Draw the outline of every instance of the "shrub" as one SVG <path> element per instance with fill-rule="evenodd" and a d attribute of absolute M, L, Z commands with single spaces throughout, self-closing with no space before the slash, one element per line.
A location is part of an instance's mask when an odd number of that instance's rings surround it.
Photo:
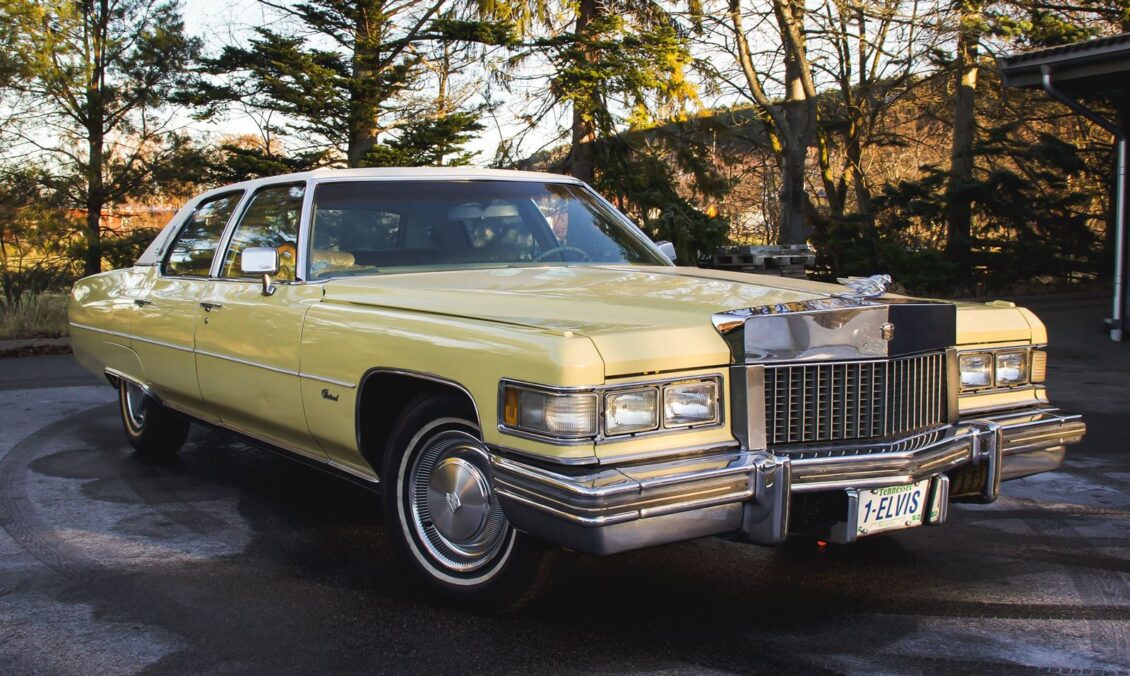
<path fill-rule="evenodd" d="M 24 294 L 18 301 L 8 301 L 0 297 L 0 339 L 39 338 L 67 336 L 67 295 L 59 293 Z"/>

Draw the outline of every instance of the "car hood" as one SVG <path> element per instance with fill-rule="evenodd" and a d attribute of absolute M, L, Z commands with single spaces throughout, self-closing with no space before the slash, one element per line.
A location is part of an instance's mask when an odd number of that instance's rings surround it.
<path fill-rule="evenodd" d="M 695 268 L 603 266 L 547 266 L 418 272 L 335 279 L 325 283 L 323 302 L 391 308 L 505 323 L 558 333 L 583 335 L 592 340 L 605 363 L 607 377 L 725 365 L 730 361 L 729 349 L 711 323 L 711 314 L 727 310 L 819 299 L 842 291 L 844 287 L 801 280 Z M 1018 312 L 1010 321 L 996 311 L 996 330 L 1004 323 L 1015 326 L 1018 336 L 1030 328 Z"/>
<path fill-rule="evenodd" d="M 655 267 L 549 266 L 501 268 L 383 275 L 333 280 L 326 283 L 324 301 L 403 309 L 520 325 L 554 332 L 580 334 L 592 339 L 601 355 L 609 376 L 728 364 L 730 352 L 710 321 L 711 314 L 724 310 L 826 297 L 819 284 L 797 280 L 779 287 L 757 282 L 753 276 L 691 268 Z"/>

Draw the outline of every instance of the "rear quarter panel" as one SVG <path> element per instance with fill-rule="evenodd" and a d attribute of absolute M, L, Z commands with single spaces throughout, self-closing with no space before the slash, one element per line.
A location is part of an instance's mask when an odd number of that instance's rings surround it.
<path fill-rule="evenodd" d="M 144 382 L 144 375 L 140 362 L 133 350 L 130 335 L 133 330 L 136 292 L 148 269 L 135 267 L 110 271 L 84 278 L 74 284 L 68 302 L 69 332 L 75 357 L 83 367 L 97 375 L 103 375 L 108 367 Z"/>

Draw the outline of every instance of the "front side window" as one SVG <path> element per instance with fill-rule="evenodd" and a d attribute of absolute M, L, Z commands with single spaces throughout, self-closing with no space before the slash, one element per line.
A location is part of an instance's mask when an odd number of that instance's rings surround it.
<path fill-rule="evenodd" d="M 315 190 L 310 256 L 310 279 L 414 270 L 492 266 L 575 264 L 623 264 L 664 265 L 668 263 L 644 238 L 581 186 L 570 184 L 509 181 L 345 181 L 320 184 Z"/>
<path fill-rule="evenodd" d="M 205 277 L 209 276 L 213 258 L 226 225 L 243 194 L 241 191 L 211 198 L 198 206 L 177 234 L 169 249 L 163 268 L 163 274 L 171 276 L 182 276 Z"/>
<path fill-rule="evenodd" d="M 283 281 L 294 281 L 295 277 L 298 232 L 305 187 L 303 183 L 264 187 L 255 193 L 235 228 L 222 265 L 221 276 L 228 279 L 253 278 L 257 276 L 242 274 L 240 259 L 243 249 L 263 247 L 275 248 L 279 253 L 279 271 L 276 279 Z"/>

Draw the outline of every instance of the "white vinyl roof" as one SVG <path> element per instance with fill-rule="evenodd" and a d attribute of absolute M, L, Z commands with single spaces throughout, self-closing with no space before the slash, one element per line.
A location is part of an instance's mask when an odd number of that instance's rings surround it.
<path fill-rule="evenodd" d="M 463 181 L 474 180 L 497 181 L 527 181 L 561 183 L 582 183 L 576 179 L 565 175 L 541 172 L 463 167 L 388 167 L 384 168 L 322 169 L 267 177 L 221 186 L 200 194 L 190 200 L 167 224 L 137 261 L 136 265 L 153 265 L 158 261 L 165 243 L 175 229 L 176 224 L 201 201 L 229 191 L 240 190 L 251 192 L 265 185 L 314 181 L 368 180 Z"/>

